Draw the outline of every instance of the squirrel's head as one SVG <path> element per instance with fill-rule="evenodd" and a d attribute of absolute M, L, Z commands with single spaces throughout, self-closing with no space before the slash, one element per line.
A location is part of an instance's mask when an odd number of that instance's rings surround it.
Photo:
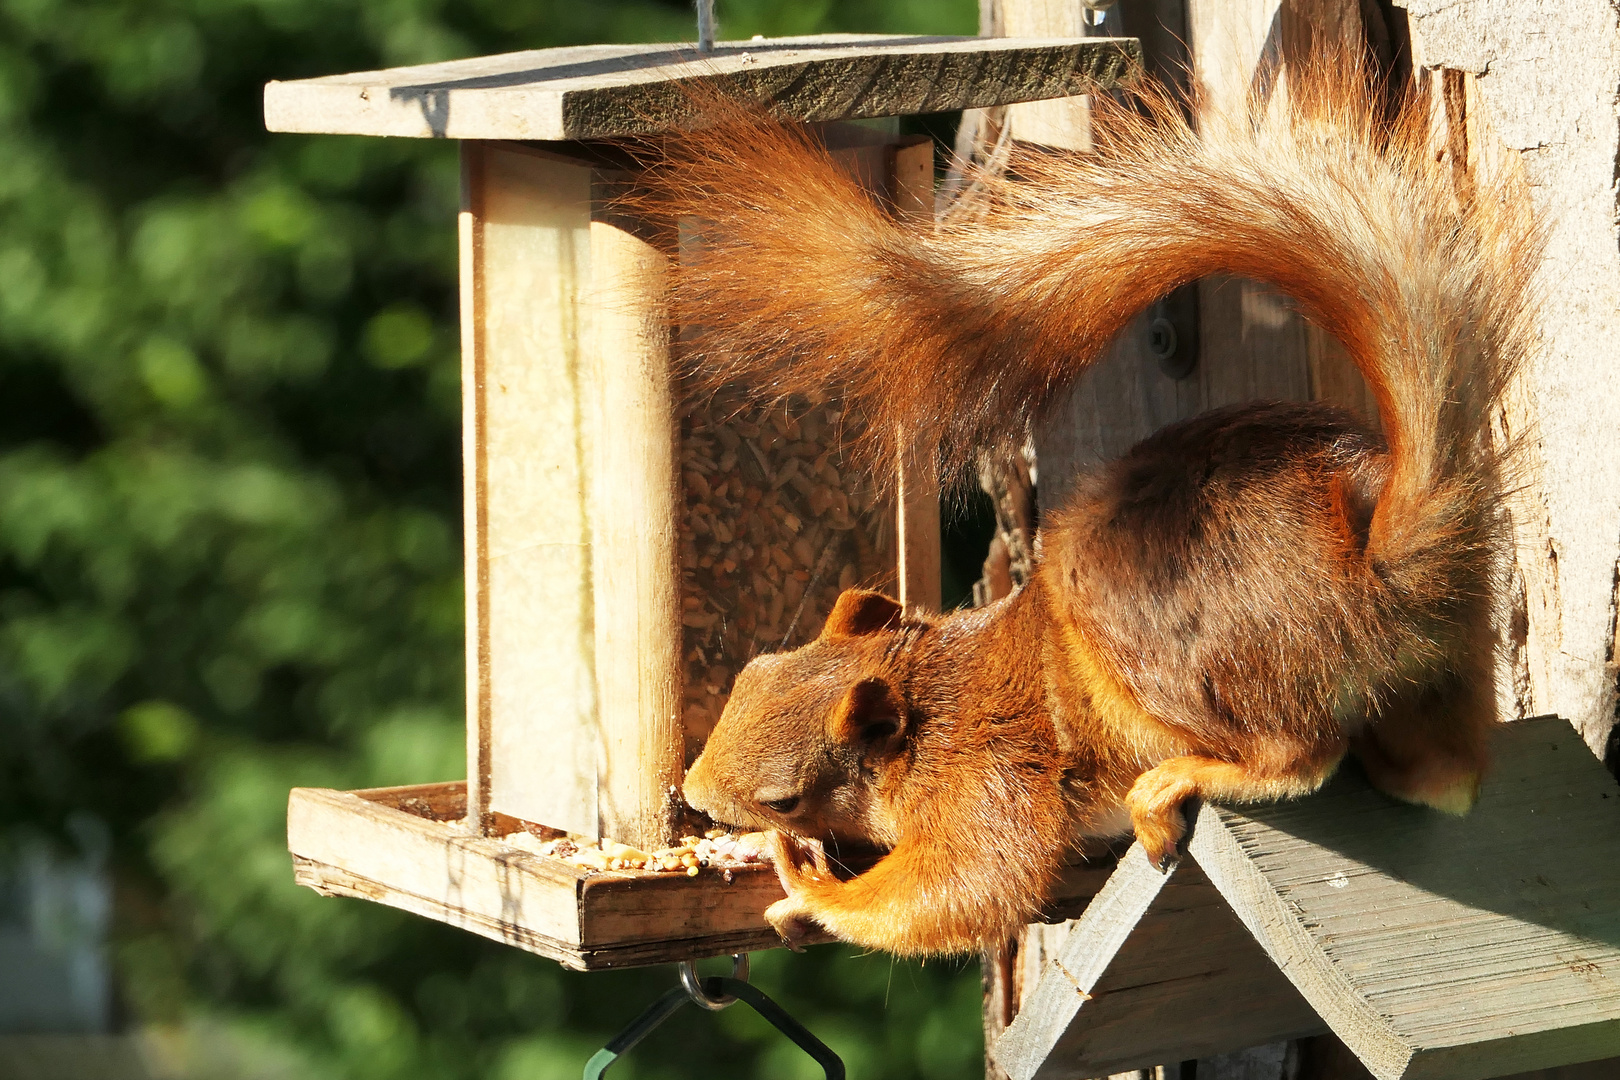
<path fill-rule="evenodd" d="M 903 676 L 896 646 L 920 627 L 895 601 L 876 592 L 849 589 L 840 596 L 817 639 L 793 651 L 756 657 L 739 673 L 722 716 L 684 782 L 685 799 L 695 808 L 726 824 L 786 831 L 807 838 L 890 845 L 895 841 L 875 795 L 904 763 L 914 723 L 902 690 Z"/>

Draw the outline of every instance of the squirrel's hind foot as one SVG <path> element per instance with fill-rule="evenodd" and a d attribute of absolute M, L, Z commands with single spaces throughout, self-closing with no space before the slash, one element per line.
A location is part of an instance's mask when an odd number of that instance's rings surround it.
<path fill-rule="evenodd" d="M 1184 809 L 1187 800 L 1197 795 L 1197 785 L 1193 780 L 1161 766 L 1139 776 L 1126 798 L 1135 835 L 1153 866 L 1167 873 L 1174 869 L 1179 861 L 1178 845 L 1187 831 Z"/>
<path fill-rule="evenodd" d="M 1263 802 L 1304 795 L 1317 789 L 1332 772 L 1343 753 L 1343 746 L 1329 743 L 1310 752 L 1295 755 L 1263 770 L 1248 764 L 1188 755 L 1169 759 L 1139 775 L 1125 799 L 1136 836 L 1155 866 L 1168 870 L 1167 860 L 1176 856 L 1177 846 L 1188 830 L 1183 807 L 1194 797 L 1229 803 Z"/>

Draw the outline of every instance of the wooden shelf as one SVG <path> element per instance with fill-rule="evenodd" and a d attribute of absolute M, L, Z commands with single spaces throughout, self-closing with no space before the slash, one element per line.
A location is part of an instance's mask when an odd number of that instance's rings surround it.
<path fill-rule="evenodd" d="M 326 895 L 357 897 L 394 906 L 544 955 L 579 970 L 640 965 L 773 947 L 781 942 L 762 918 L 763 909 L 783 894 L 770 866 L 735 868 L 729 881 L 716 870 L 697 875 L 627 871 L 593 872 L 489 838 L 471 834 L 464 825 L 465 785 L 458 783 L 352 792 L 305 788 L 293 789 L 289 802 L 288 840 L 298 882 Z"/>
<path fill-rule="evenodd" d="M 297 882 L 325 895 L 359 898 L 390 905 L 555 959 L 576 971 L 637 966 L 780 947 L 782 941 L 762 917 L 765 907 L 784 896 L 772 868 L 764 864 L 731 869 L 729 881 L 719 870 L 706 869 L 696 876 L 639 871 L 591 871 L 469 831 L 465 823 L 466 787 L 464 782 L 346 792 L 311 788 L 294 788 L 289 799 L 288 840 Z M 1068 917 L 1084 907 L 1113 870 L 1111 859 L 1069 868 L 1050 912 L 1052 918 Z M 506 817 L 505 826 L 515 830 L 524 824 Z"/>
<path fill-rule="evenodd" d="M 830 35 L 719 43 L 709 54 L 677 44 L 599 45 L 546 49 L 394 69 L 268 83 L 263 94 L 266 125 L 270 131 L 499 140 L 580 140 L 646 135 L 686 126 L 693 104 L 686 88 L 715 83 L 771 104 L 784 115 L 807 122 L 919 114 L 1070 96 L 1112 87 L 1129 71 L 1140 67 L 1140 44 L 1134 39 L 1090 38 L 1050 39 Z"/>

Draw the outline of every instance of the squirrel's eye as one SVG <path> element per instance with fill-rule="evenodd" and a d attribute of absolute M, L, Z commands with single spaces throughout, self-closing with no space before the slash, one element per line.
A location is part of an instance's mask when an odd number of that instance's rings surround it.
<path fill-rule="evenodd" d="M 789 813 L 796 808 L 800 801 L 799 797 L 795 795 L 773 800 L 764 801 L 762 805 L 775 812 L 783 814 Z"/>

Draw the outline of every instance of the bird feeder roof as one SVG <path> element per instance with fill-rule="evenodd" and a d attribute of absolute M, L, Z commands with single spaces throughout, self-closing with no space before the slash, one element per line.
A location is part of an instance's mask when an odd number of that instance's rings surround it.
<path fill-rule="evenodd" d="M 392 69 L 268 83 L 265 89 L 265 123 L 271 131 L 492 140 L 574 140 L 648 136 L 689 126 L 694 112 L 690 88 L 722 87 L 769 104 L 780 116 L 810 122 L 931 113 L 1069 96 L 1112 87 L 1141 65 L 1140 44 L 1131 38 L 1051 39 L 826 35 L 717 43 L 713 51 L 700 53 L 691 45 L 658 44 L 577 46 L 520 52 Z"/>

